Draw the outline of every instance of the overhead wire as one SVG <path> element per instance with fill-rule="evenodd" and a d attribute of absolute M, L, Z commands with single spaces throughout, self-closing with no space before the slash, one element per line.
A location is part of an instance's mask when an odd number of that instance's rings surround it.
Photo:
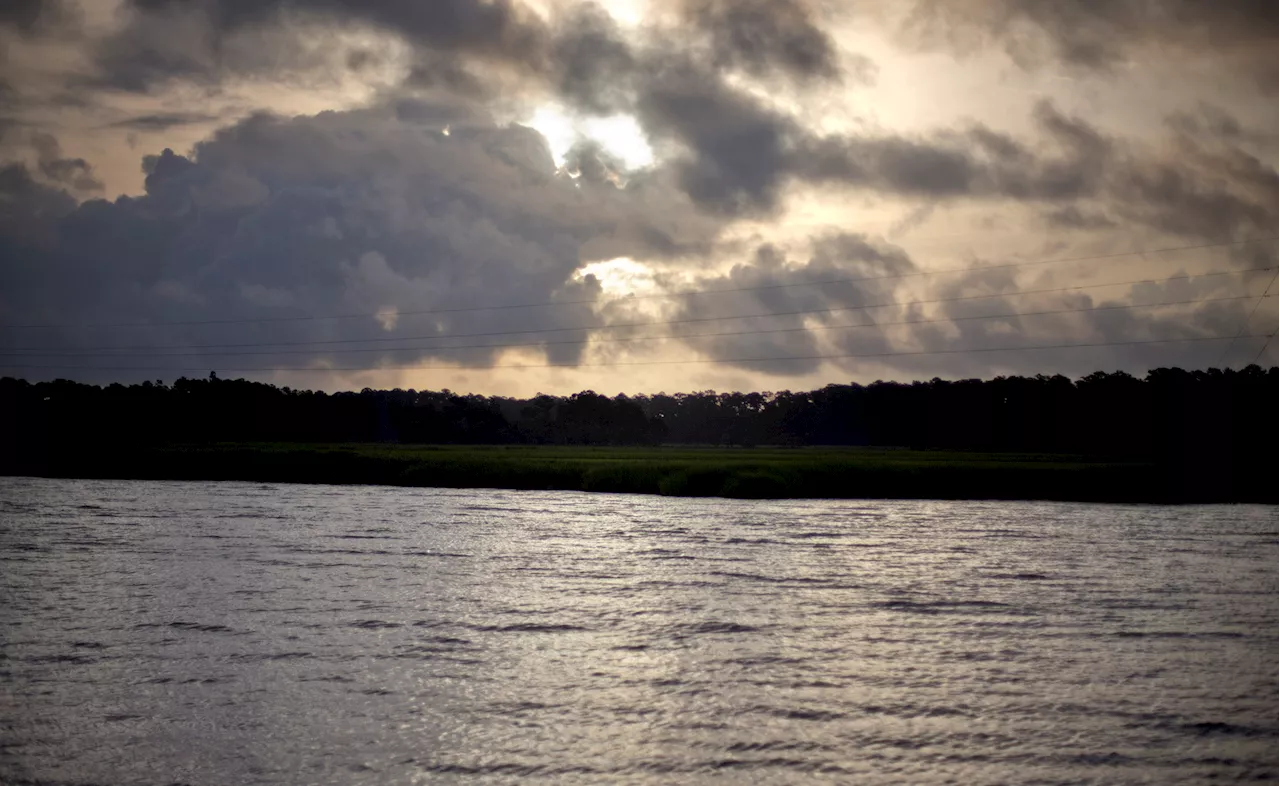
<path fill-rule="evenodd" d="M 573 331 L 588 331 L 809 315 L 1064 292 L 1108 287 L 1166 283 L 1174 280 L 1275 271 L 1276 267 L 1258 267 L 1168 277 L 934 299 L 845 306 L 831 308 L 570 327 L 559 327 L 447 335 L 405 336 L 286 342 L 251 342 L 191 345 L 78 347 L 73 352 L 61 347 L 11 347 L 0 356 L 48 358 L 67 357 L 226 357 L 260 355 L 380 352 L 438 352 L 465 349 L 508 349 L 539 346 L 649 341 L 826 330 L 881 328 L 897 325 L 928 324 L 1161 307 L 1258 298 L 1235 336 L 1205 336 L 1181 338 L 874 353 L 736 358 L 710 358 L 590 363 L 501 364 L 484 367 L 490 369 L 568 368 L 725 363 L 754 363 L 1065 349 L 1215 341 L 1229 341 L 1223 355 L 1238 338 L 1268 338 L 1253 361 L 1259 359 L 1275 334 L 1265 336 L 1243 335 L 1276 278 L 1274 274 L 1260 296 L 1245 295 L 1146 303 L 882 322 L 630 337 L 594 338 L 577 341 L 544 341 L 441 346 L 411 346 L 241 352 L 156 352 L 169 349 L 227 349 L 415 341 L 431 341 Z M 633 296 L 604 301 L 592 300 L 477 307 L 401 313 L 397 316 L 572 305 L 579 302 L 597 305 L 619 302 L 874 281 L 1023 267 L 1030 265 L 1084 261 L 1195 249 L 1231 246 L 1276 239 L 1264 236 L 1247 240 L 1080 257 L 1052 259 L 868 277 Z M 164 322 L 7 326 L 2 327 L 160 327 L 168 325 L 226 324 L 336 319 L 376 316 L 371 314 Z M 222 368 L 227 372 L 350 372 L 395 370 L 458 370 L 459 365 L 347 367 L 315 365 L 303 367 L 268 367 Z M 199 370 L 205 367 L 69 365 L 0 362 L 2 368 L 140 371 L 174 371 Z"/>
<path fill-rule="evenodd" d="M 1265 336 L 1266 340 L 1261 347 L 1249 365 L 1256 365 L 1271 342 L 1275 337 L 1277 332 L 1273 331 L 1272 333 Z"/>
<path fill-rule="evenodd" d="M 1226 345 L 1217 361 L 1216 366 L 1221 366 L 1234 343 L 1235 339 L 1240 337 L 1247 328 L 1258 308 L 1266 298 L 1271 286 L 1275 283 L 1280 272 L 1273 273 L 1272 277 L 1255 303 L 1252 309 L 1242 322 L 1233 340 Z"/>
<path fill-rule="evenodd" d="M 395 311 L 397 317 L 579 305 L 605 305 L 612 303 L 654 299 L 665 299 L 750 291 L 762 291 L 805 286 L 825 286 L 846 283 L 858 283 L 958 273 L 969 273 L 1050 264 L 1101 260 L 1191 250 L 1229 247 L 1276 240 L 1279 236 L 1261 236 L 1241 240 L 1084 256 L 1045 259 L 999 264 L 916 271 L 909 273 L 833 279 L 742 287 L 625 296 L 602 301 L 596 298 L 574 300 L 417 310 Z M 344 314 L 280 316 L 206 320 L 183 320 L 136 322 L 41 323 L 0 325 L 0 330 L 39 329 L 119 328 L 242 324 L 377 318 L 384 315 L 383 311 Z"/>
<path fill-rule="evenodd" d="M 79 352 L 105 353 L 137 350 L 146 354 L 160 354 L 156 350 L 219 349 L 306 346 L 313 347 L 341 344 L 372 343 L 469 338 L 484 338 L 530 334 L 623 329 L 705 323 L 711 322 L 815 315 L 882 308 L 927 305 L 1078 291 L 1111 287 L 1166 283 L 1172 281 L 1208 278 L 1277 270 L 1274 266 L 1227 271 L 1215 271 L 1167 277 L 1163 279 L 1142 279 L 962 296 L 909 301 L 902 301 L 777 312 L 634 322 L 564 327 L 547 327 L 513 330 L 417 336 L 385 336 L 366 338 L 196 344 L 94 346 L 69 348 Z M 60 347 L 8 347 L 1 354 L 54 354 L 68 348 Z M 1254 297 L 1250 295 L 1238 299 Z"/>
<path fill-rule="evenodd" d="M 623 343 L 734 336 L 880 328 L 905 325 L 948 324 L 953 322 L 1003 319 L 1167 307 L 1193 304 L 1255 299 L 1252 294 L 1138 304 L 1112 305 L 979 315 L 835 325 L 817 325 L 796 327 L 630 337 L 598 338 L 575 340 L 472 344 L 444 346 L 369 347 L 321 350 L 326 354 L 342 354 L 380 352 L 434 352 L 481 349 L 508 349 L 549 346 L 567 346 L 606 343 Z M 228 357 L 312 354 L 318 350 L 263 350 L 253 351 L 177 352 L 126 352 L 110 354 L 105 357 Z M 71 352 L 62 351 L 32 352 L 0 351 L 0 357 L 104 357 L 100 352 L 81 351 Z"/>

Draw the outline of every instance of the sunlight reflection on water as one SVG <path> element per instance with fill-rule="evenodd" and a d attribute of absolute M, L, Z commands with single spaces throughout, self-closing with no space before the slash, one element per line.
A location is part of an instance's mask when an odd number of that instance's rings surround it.
<path fill-rule="evenodd" d="M 1197 783 L 1212 779 L 1277 777 L 1277 512 L 1269 506 L 1166 507 L 994 502 L 735 501 L 569 493 L 195 483 L 64 481 L 0 478 L 0 781 L 25 783 L 426 783 L 552 782 Z"/>

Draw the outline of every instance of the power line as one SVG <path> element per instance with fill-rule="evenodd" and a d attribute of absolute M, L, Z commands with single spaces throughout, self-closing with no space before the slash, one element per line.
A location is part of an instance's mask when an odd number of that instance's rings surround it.
<path fill-rule="evenodd" d="M 1236 246 L 1275 240 L 1280 236 L 1265 236 L 1235 241 L 1096 255 L 1027 261 L 1004 264 L 922 271 L 912 273 L 779 284 L 618 297 L 602 301 L 593 299 L 404 311 L 396 311 L 396 317 L 519 309 L 574 305 L 597 305 L 655 299 L 665 299 L 739 292 L 773 290 L 804 286 L 823 286 L 846 283 L 859 283 L 957 273 L 967 273 L 1050 264 L 1101 260 L 1151 254 Z M 0 325 L 0 329 L 115 328 L 214 325 L 314 321 L 377 318 L 382 312 L 360 313 L 204 320 L 104 323 L 55 323 Z"/>
<path fill-rule="evenodd" d="M 1215 365 L 1221 366 L 1233 344 L 1235 339 L 1239 337 L 1248 326 L 1261 303 L 1265 300 L 1268 291 L 1275 282 L 1280 272 L 1276 272 L 1272 277 L 1255 303 L 1253 308 L 1242 322 L 1233 340 L 1224 347 L 1220 357 Z"/>
<path fill-rule="evenodd" d="M 790 316 L 802 316 L 893 307 L 926 305 L 1077 291 L 1110 287 L 1165 283 L 1172 281 L 1246 274 L 1255 272 L 1274 271 L 1276 267 L 1260 267 L 1231 271 L 1221 271 L 1173 276 L 1162 280 L 1146 279 L 1028 290 L 912 301 L 893 301 L 884 303 L 754 314 L 688 318 L 676 320 L 660 320 L 587 326 L 539 328 L 444 335 L 410 336 L 294 341 L 159 345 L 155 346 L 137 345 L 85 347 L 74 348 L 81 352 L 118 352 L 122 350 L 138 350 L 151 355 L 157 350 L 178 349 L 233 349 L 271 347 L 309 346 L 468 338 L 484 338 L 535 333 L 550 333 L 617 329 L 702 323 L 749 319 L 763 319 Z M 63 350 L 57 347 L 10 347 L 8 353 L 53 354 Z"/>
<path fill-rule="evenodd" d="M 343 354 L 377 352 L 432 352 L 474 349 L 501 349 L 605 343 L 624 343 L 648 341 L 854 329 L 881 328 L 895 326 L 933 324 L 1067 314 L 1086 314 L 1096 312 L 1165 307 L 1205 303 L 1254 299 L 1254 295 L 1238 295 L 1141 304 L 1117 305 L 953 317 L 835 325 L 826 325 L 649 336 L 513 343 L 496 343 L 427 347 L 420 346 L 357 348 L 318 350 L 291 350 L 157 353 L 151 352 L 136 352 L 118 353 L 106 357 L 227 357 L 293 355 L 320 352 L 327 354 Z M 99 352 L 77 351 L 28 352 L 0 351 L 0 356 L 71 357 L 103 357 Z"/>
<path fill-rule="evenodd" d="M 496 365 L 477 369 L 455 366 L 328 367 L 255 367 L 249 368 L 223 367 L 222 372 L 309 372 L 313 373 L 434 370 L 453 371 L 515 369 L 568 368 L 572 369 L 610 367 L 774 362 L 944 355 L 978 353 L 1112 347 L 1230 340 L 1229 336 L 1064 344 L 895 352 L 741 358 L 637 361 L 620 361 L 596 363 L 559 363 Z M 102 370 L 107 371 L 205 371 L 208 367 L 105 366 L 20 364 L 0 363 L 0 368 Z M 1243 338 L 1258 338 L 1262 335 L 1248 335 Z"/>
<path fill-rule="evenodd" d="M 1276 335 L 1276 331 L 1266 336 L 1266 340 L 1260 348 L 1258 352 L 1254 357 L 1250 365 L 1257 364 L 1259 360 Z"/>

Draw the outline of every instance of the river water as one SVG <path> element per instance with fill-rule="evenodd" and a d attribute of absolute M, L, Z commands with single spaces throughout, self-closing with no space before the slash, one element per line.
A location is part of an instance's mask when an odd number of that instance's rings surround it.
<path fill-rule="evenodd" d="M 739 501 L 549 492 L 0 478 L 0 782 L 22 784 L 677 783 L 1166 784 L 1277 778 L 1277 509 L 1273 506 L 1166 507 L 994 502 Z"/>

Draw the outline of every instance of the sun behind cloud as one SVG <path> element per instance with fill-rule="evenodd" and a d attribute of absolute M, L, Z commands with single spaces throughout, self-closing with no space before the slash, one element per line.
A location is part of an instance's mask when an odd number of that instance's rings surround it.
<path fill-rule="evenodd" d="M 585 117 L 573 115 L 557 104 L 546 104 L 537 108 L 532 115 L 520 123 L 536 130 L 545 137 L 557 166 L 564 166 L 567 155 L 574 146 L 584 141 L 597 144 L 602 150 L 618 159 L 629 170 L 646 168 L 654 163 L 654 152 L 635 116 L 621 114 L 604 117 Z"/>

